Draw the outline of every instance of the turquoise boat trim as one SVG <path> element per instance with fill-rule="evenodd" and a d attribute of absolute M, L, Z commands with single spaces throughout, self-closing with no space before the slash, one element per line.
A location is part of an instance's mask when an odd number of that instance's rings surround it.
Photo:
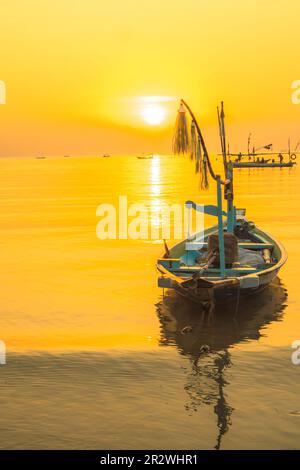
<path fill-rule="evenodd" d="M 272 252 L 277 260 L 277 262 L 254 267 L 244 267 L 227 269 L 225 272 L 226 277 L 222 279 L 220 269 L 211 267 L 207 271 L 203 272 L 201 278 L 212 282 L 216 287 L 230 279 L 235 280 L 239 283 L 242 290 L 249 288 L 253 278 L 253 288 L 259 279 L 259 288 L 268 285 L 276 275 L 287 259 L 287 254 L 282 244 L 267 233 L 255 227 L 253 232 L 257 240 L 257 247 L 261 249 L 268 247 L 272 248 Z M 192 266 L 183 265 L 184 260 L 187 253 L 185 247 L 188 240 L 186 239 L 177 243 L 170 248 L 170 254 L 172 258 L 161 258 L 157 260 L 157 266 L 158 270 L 164 279 L 169 279 L 169 281 L 159 281 L 159 285 L 162 287 L 163 282 L 166 288 L 169 282 L 169 287 L 177 289 L 184 280 L 191 279 L 194 273 L 201 273 L 201 267 L 196 265 Z M 218 233 L 218 224 L 205 230 L 201 235 L 206 242 L 208 236 L 213 233 Z M 190 252 L 189 256 L 195 256 L 197 251 Z M 247 246 L 254 250 L 254 242 Z M 200 233 L 194 235 L 195 238 L 200 237 Z M 247 245 L 241 242 L 238 246 Z M 180 289 L 179 293 L 184 294 Z M 252 276 L 256 276 L 255 281 Z"/>
<path fill-rule="evenodd" d="M 273 246 L 274 245 L 267 242 L 256 243 L 244 242 L 239 242 L 238 245 L 239 248 L 249 249 L 256 250 L 268 249 L 272 250 Z M 199 245 L 200 249 L 207 249 L 207 242 L 200 242 Z M 197 243 L 194 242 L 190 242 L 190 246 L 194 246 L 194 250 L 198 250 Z"/>
<path fill-rule="evenodd" d="M 185 202 L 185 206 L 189 208 L 191 208 L 197 211 L 198 212 L 202 212 L 208 215 L 215 216 L 217 217 L 218 215 L 218 207 L 214 205 L 206 205 L 198 204 L 192 201 L 189 200 Z M 227 217 L 227 213 L 224 211 L 222 211 L 222 215 Z"/>
<path fill-rule="evenodd" d="M 222 206 L 222 193 L 221 186 L 220 177 L 218 174 L 217 179 L 217 192 L 218 214 L 218 226 L 219 246 L 220 268 L 220 273 L 221 277 L 225 277 L 225 260 L 224 239 L 223 225 Z"/>
<path fill-rule="evenodd" d="M 233 203 L 233 194 L 229 193 L 227 201 L 227 230 L 230 234 L 234 232 L 235 222 L 235 209 Z M 233 191 L 233 168 L 231 163 L 227 162 L 226 155 L 225 156 L 225 170 L 227 179 L 231 181 L 231 187 Z"/>

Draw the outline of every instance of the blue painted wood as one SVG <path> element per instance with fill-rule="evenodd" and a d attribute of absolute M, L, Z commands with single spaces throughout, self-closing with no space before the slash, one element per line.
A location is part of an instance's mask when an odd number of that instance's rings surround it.
<path fill-rule="evenodd" d="M 227 212 L 227 230 L 229 233 L 233 233 L 234 229 L 234 224 L 235 226 L 234 219 L 235 221 L 234 212 L 234 207 L 232 201 L 228 201 Z"/>
<path fill-rule="evenodd" d="M 233 201 L 233 197 L 229 199 L 227 199 L 227 230 L 229 233 L 233 233 L 235 224 L 234 209 Z M 231 162 L 227 162 L 225 170 L 226 170 L 226 178 L 230 180 L 231 181 L 233 186 L 233 168 Z"/>
<path fill-rule="evenodd" d="M 208 215 L 217 216 L 218 216 L 218 207 L 214 205 L 200 205 L 190 200 L 189 200 L 185 202 L 186 207 L 191 208 L 192 208 L 198 212 L 202 212 Z M 224 210 L 222 213 L 222 215 L 227 216 L 227 214 Z"/>
<path fill-rule="evenodd" d="M 201 271 L 203 277 L 207 277 L 212 276 L 219 277 L 220 271 L 218 268 L 210 268 L 203 271 L 201 267 L 190 267 L 184 266 L 186 267 L 180 267 L 180 269 L 174 269 L 169 271 L 180 276 L 185 273 L 191 275 L 194 273 Z M 225 274 L 230 277 L 237 277 L 242 276 L 248 274 L 253 274 L 258 273 L 266 269 L 266 265 L 262 265 L 260 268 L 252 267 L 246 268 L 248 267 L 225 269 Z"/>
<path fill-rule="evenodd" d="M 218 214 L 218 227 L 219 245 L 220 267 L 220 273 L 221 277 L 225 277 L 225 260 L 224 239 L 223 227 L 222 210 L 222 194 L 220 177 L 218 174 L 217 179 L 217 192 Z"/>
<path fill-rule="evenodd" d="M 267 248 L 268 249 L 273 249 L 274 245 L 270 244 L 271 243 L 257 242 L 239 242 L 238 245 L 241 248 L 253 250 L 262 250 Z M 207 242 L 202 242 L 201 244 L 201 248 L 206 249 L 208 245 Z"/>

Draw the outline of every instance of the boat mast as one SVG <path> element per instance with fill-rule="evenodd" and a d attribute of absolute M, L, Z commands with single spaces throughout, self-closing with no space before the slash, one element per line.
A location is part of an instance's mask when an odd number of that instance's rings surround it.
<path fill-rule="evenodd" d="M 250 147 L 251 137 L 251 133 L 249 133 L 248 138 L 247 146 L 248 160 L 250 157 Z"/>
<path fill-rule="evenodd" d="M 224 197 L 227 201 L 227 228 L 228 232 L 233 233 L 234 227 L 235 215 L 235 211 L 233 203 L 233 166 L 231 162 L 227 160 L 226 145 L 225 120 L 224 106 L 222 100 L 221 105 L 221 111 L 218 106 L 217 109 L 221 147 L 223 158 L 224 174 L 225 172 L 226 183 L 224 187 Z"/>

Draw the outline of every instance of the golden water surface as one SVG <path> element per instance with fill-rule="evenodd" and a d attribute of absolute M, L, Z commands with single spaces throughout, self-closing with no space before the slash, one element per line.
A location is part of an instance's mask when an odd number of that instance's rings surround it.
<path fill-rule="evenodd" d="M 149 160 L 118 156 L 109 158 L 92 157 L 78 158 L 49 157 L 45 159 L 25 158 L 1 158 L 0 212 L 1 250 L 0 339 L 6 343 L 7 363 L 0 366 L 1 432 L 0 448 L 209 448 L 299 448 L 300 405 L 298 395 L 300 367 L 291 363 L 291 343 L 300 338 L 298 265 L 300 261 L 299 238 L 300 179 L 298 169 L 244 169 L 235 171 L 235 198 L 238 207 L 247 207 L 247 217 L 282 242 L 288 251 L 289 258 L 277 281 L 260 296 L 241 303 L 238 308 L 223 307 L 208 320 L 198 308 L 185 302 L 173 294 L 158 290 L 155 261 L 162 251 L 162 240 L 100 240 L 96 235 L 96 209 L 101 203 L 118 204 L 118 195 L 126 195 L 129 203 L 144 203 L 155 212 L 165 203 L 183 203 L 186 199 L 215 204 L 215 188 L 213 182 L 208 192 L 200 192 L 198 179 L 187 159 L 159 155 Z M 208 354 L 200 354 L 203 343 L 211 346 Z M 190 333 L 182 334 L 183 326 L 192 326 Z"/>

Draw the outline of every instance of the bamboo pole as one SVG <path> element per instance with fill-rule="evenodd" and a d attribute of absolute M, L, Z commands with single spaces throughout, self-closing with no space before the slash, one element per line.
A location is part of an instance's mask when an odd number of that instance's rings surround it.
<path fill-rule="evenodd" d="M 182 99 L 181 102 L 186 108 L 195 124 L 201 144 L 203 150 L 204 156 L 205 156 L 207 161 L 210 174 L 212 178 L 216 181 L 217 181 L 217 177 L 215 174 L 211 164 L 205 142 L 203 138 L 202 133 L 194 114 L 188 104 Z M 221 180 L 220 178 L 220 182 L 223 186 L 224 185 L 228 184 L 226 180 Z"/>

